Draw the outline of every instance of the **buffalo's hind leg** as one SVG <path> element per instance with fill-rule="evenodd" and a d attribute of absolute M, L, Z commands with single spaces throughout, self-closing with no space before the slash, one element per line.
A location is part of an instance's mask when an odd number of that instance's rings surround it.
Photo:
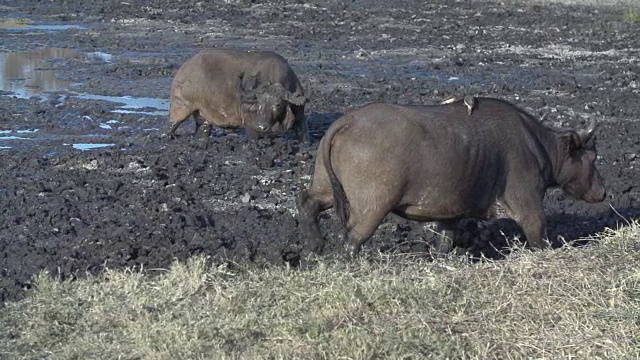
<path fill-rule="evenodd" d="M 212 126 L 206 122 L 205 118 L 197 111 L 193 115 L 196 121 L 195 134 L 201 142 L 206 142 L 209 138 Z"/>
<path fill-rule="evenodd" d="M 310 240 L 305 244 L 304 253 L 322 253 L 324 246 L 324 239 L 320 231 L 318 220 L 318 214 L 322 211 L 333 207 L 334 198 L 333 190 L 331 186 L 322 156 L 318 156 L 315 163 L 312 183 L 308 190 L 302 190 L 296 199 L 296 204 L 298 212 L 298 219 L 303 229 L 307 230 Z"/>
<path fill-rule="evenodd" d="M 310 240 L 305 246 L 305 252 L 310 253 L 322 253 L 324 246 L 324 239 L 320 231 L 318 220 L 318 214 L 322 211 L 332 207 L 333 198 L 330 187 L 327 191 L 314 191 L 313 186 L 310 190 L 302 190 L 296 198 L 296 204 L 298 212 L 299 221 L 303 227 L 308 233 Z"/>
<path fill-rule="evenodd" d="M 349 256 L 352 258 L 356 257 L 359 253 L 363 244 L 373 235 L 375 231 L 389 211 L 387 209 L 393 208 L 392 203 L 379 203 L 372 207 L 366 200 L 364 202 L 354 199 L 350 203 L 350 209 L 346 235 L 346 242 L 345 247 Z"/>
<path fill-rule="evenodd" d="M 169 115 L 169 119 L 170 125 L 168 131 L 162 136 L 165 136 L 173 139 L 175 136 L 175 132 L 180 125 L 192 115 L 193 110 L 186 106 L 180 101 L 176 100 L 172 100 L 170 106 Z"/>

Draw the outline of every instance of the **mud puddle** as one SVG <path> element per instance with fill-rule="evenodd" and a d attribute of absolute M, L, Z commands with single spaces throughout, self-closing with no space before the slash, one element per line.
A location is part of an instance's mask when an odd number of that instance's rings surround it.
<path fill-rule="evenodd" d="M 110 62 L 113 56 L 100 52 L 81 52 L 67 48 L 50 47 L 39 50 L 7 52 L 0 53 L 0 90 L 7 91 L 20 98 L 29 98 L 33 96 L 44 96 L 48 93 L 68 89 L 73 83 L 59 78 L 52 65 L 55 61 L 71 59 L 78 59 L 84 62 L 97 61 Z"/>
<path fill-rule="evenodd" d="M 101 62 L 108 63 L 121 59 L 111 54 L 100 52 L 82 52 L 67 48 L 60 48 L 52 47 L 34 51 L 21 51 L 0 53 L 0 91 L 10 92 L 12 96 L 23 98 L 39 97 L 47 99 L 52 92 L 69 90 L 72 95 L 83 99 L 108 101 L 119 105 L 112 111 L 123 113 L 140 113 L 152 115 L 166 115 L 169 105 L 167 100 L 158 98 L 123 96 L 109 96 L 70 91 L 74 83 L 59 78 L 57 73 L 53 66 L 55 61 L 73 59 L 85 62 Z M 140 59 L 131 59 L 132 63 L 145 62 Z M 152 62 L 159 60 L 154 58 L 146 61 Z"/>
<path fill-rule="evenodd" d="M 169 105 L 169 101 L 165 99 L 146 97 L 142 97 L 120 96 L 122 97 L 98 95 L 85 93 L 72 93 L 76 96 L 82 99 L 93 100 L 101 100 L 119 104 L 122 104 L 112 111 L 118 113 L 139 113 L 151 115 L 165 115 L 168 113 Z"/>
<path fill-rule="evenodd" d="M 62 145 L 67 145 L 76 150 L 89 150 L 114 146 L 115 142 L 111 139 L 116 132 L 135 131 L 133 123 L 146 121 L 139 116 L 166 116 L 169 106 L 168 100 L 150 97 L 110 96 L 74 91 L 73 87 L 81 84 L 58 78 L 58 70 L 54 65 L 59 61 L 73 60 L 89 64 L 109 64 L 116 61 L 129 61 L 129 59 L 102 52 L 83 52 L 68 48 L 49 47 L 38 50 L 0 53 L 0 96 L 16 97 L 38 102 L 37 106 L 50 114 L 47 123 L 59 123 L 58 127 L 30 130 L 4 130 L 0 132 L 0 146 L 4 149 L 27 149 L 35 144 L 31 142 L 36 140 L 38 147 L 50 149 Z M 74 108 L 81 109 L 78 115 L 69 117 L 62 109 Z M 140 124 L 146 133 L 148 129 L 156 129 L 154 121 L 148 124 Z M 145 59 L 132 58 L 131 62 L 144 62 Z M 100 137 L 96 144 L 92 140 L 96 137 Z M 157 61 L 156 57 L 145 61 Z M 91 101 L 99 101 L 103 104 L 96 104 Z M 34 118 L 32 113 L 28 118 Z"/>
<path fill-rule="evenodd" d="M 113 143 L 78 143 L 68 144 L 66 143 L 62 145 L 69 146 L 70 146 L 75 149 L 84 151 L 89 150 L 103 148 L 114 146 L 117 144 Z"/>
<path fill-rule="evenodd" d="M 47 133 L 38 129 L 27 129 L 25 130 L 0 130 L 0 149 L 12 149 L 22 147 L 24 141 L 51 141 L 58 142 L 62 141 L 66 138 L 77 138 L 78 135 L 61 136 Z M 115 143 L 107 142 L 102 143 L 98 142 L 91 143 L 85 142 L 63 142 L 62 145 L 69 146 L 74 149 L 81 150 L 88 150 L 115 146 Z M 98 137 L 100 136 L 96 134 L 89 134 L 85 135 L 80 135 L 80 137 L 90 139 Z M 120 123 L 116 120 L 112 120 L 105 123 L 105 125 Z"/>

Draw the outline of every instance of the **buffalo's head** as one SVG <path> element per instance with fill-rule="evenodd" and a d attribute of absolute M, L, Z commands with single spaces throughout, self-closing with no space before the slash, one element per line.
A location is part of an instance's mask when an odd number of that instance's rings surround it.
<path fill-rule="evenodd" d="M 596 127 L 594 119 L 587 130 L 581 130 L 577 131 L 569 130 L 560 134 L 560 149 L 559 153 L 562 161 L 560 171 L 557 179 L 564 191 L 575 197 L 591 203 L 603 201 L 606 195 L 606 190 L 601 177 L 595 165 L 595 161 L 597 157 L 594 134 Z"/>
<path fill-rule="evenodd" d="M 261 81 L 259 73 L 258 75 L 242 75 L 240 81 L 240 108 L 241 114 L 245 126 L 259 133 L 272 132 L 285 132 L 293 125 L 294 117 L 289 105 L 303 106 L 308 100 L 304 95 L 292 92 L 287 89 L 280 83 L 273 83 L 265 81 Z"/>

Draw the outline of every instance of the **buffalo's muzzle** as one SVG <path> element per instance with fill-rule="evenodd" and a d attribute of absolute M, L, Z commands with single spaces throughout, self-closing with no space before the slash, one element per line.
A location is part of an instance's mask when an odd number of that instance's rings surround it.
<path fill-rule="evenodd" d="M 266 132 L 268 129 L 269 128 L 268 125 L 264 124 L 256 124 L 255 129 L 259 132 Z"/>
<path fill-rule="evenodd" d="M 587 193 L 583 196 L 583 198 L 586 202 L 593 203 L 601 202 L 605 199 L 607 195 L 606 188 L 602 185 L 599 186 L 594 188 L 593 188 Z"/>

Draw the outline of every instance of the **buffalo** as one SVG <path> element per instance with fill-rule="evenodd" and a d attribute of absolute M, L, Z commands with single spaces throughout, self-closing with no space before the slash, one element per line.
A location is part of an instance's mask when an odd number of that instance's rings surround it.
<path fill-rule="evenodd" d="M 262 134 L 280 134 L 294 128 L 299 139 L 305 142 L 310 142 L 307 124 L 304 115 L 305 104 L 308 100 L 296 75 L 284 58 L 276 53 L 268 51 L 248 51 L 233 49 L 213 49 L 199 52 L 182 65 L 175 75 L 171 87 L 169 118 L 170 126 L 167 135 L 172 137 L 177 128 L 192 115 L 196 122 L 196 134 L 200 133 L 201 138 L 208 139 L 212 124 L 222 128 L 244 128 L 250 138 L 255 139 Z"/>
<path fill-rule="evenodd" d="M 499 99 L 478 97 L 432 106 L 407 106 L 375 103 L 347 112 L 330 126 L 320 143 L 311 186 L 296 197 L 300 225 L 307 228 L 312 238 L 307 248 L 320 253 L 324 245 L 317 219 L 319 212 L 333 207 L 345 228 L 346 250 L 353 257 L 371 236 L 387 214 L 391 212 L 408 219 L 420 221 L 436 221 L 443 234 L 436 244 L 436 252 L 443 253 L 450 251 L 455 222 L 462 218 L 493 219 L 497 208 L 502 210 L 522 228 L 529 246 L 533 248 L 547 247 L 543 198 L 547 188 L 559 187 L 576 198 L 592 203 L 603 201 L 606 193 L 601 176 L 595 166 L 596 154 L 594 132 L 597 125 L 593 121 L 586 130 L 562 130 L 547 128 L 539 120 L 508 102 Z"/>

